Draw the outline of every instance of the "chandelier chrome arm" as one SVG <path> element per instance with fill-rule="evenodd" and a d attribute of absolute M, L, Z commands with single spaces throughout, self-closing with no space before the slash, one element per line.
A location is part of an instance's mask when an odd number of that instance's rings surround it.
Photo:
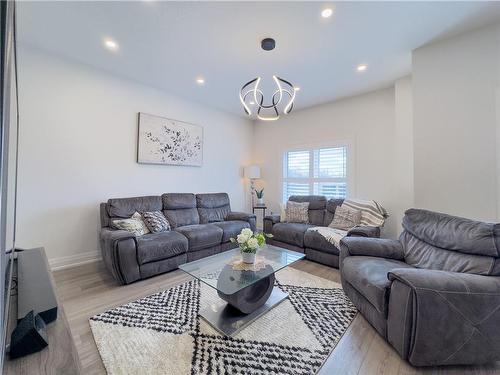
<path fill-rule="evenodd" d="M 258 77 L 246 83 L 241 89 L 239 94 L 240 102 L 242 103 L 245 113 L 250 116 L 252 113 L 250 105 L 254 105 L 258 106 L 256 114 L 258 119 L 266 121 L 271 121 L 279 119 L 280 115 L 280 106 L 283 107 L 282 112 L 285 114 L 289 114 L 292 110 L 296 94 L 296 90 L 290 82 L 277 76 L 273 76 L 273 79 L 277 87 L 271 98 L 271 104 L 264 104 L 264 94 L 259 88 L 261 77 Z M 271 110 L 276 114 L 272 116 L 264 116 L 260 113 L 264 110 Z M 253 103 L 247 103 L 247 96 L 253 94 Z M 280 105 L 283 101 L 284 95 L 288 95 L 289 99 L 286 104 Z M 282 85 L 288 86 L 285 89 Z M 244 91 L 249 87 L 248 91 Z"/>

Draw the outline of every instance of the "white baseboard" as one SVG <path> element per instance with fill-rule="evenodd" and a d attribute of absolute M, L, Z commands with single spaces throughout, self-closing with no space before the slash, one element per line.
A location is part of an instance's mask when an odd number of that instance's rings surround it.
<path fill-rule="evenodd" d="M 52 271 L 75 267 L 81 265 L 101 260 L 102 258 L 100 252 L 96 251 L 91 251 L 93 252 L 88 252 L 74 255 L 70 256 L 60 257 L 49 259 L 49 265 Z"/>

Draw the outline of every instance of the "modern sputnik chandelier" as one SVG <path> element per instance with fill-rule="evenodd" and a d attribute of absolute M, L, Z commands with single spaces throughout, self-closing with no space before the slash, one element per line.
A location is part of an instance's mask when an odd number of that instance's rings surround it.
<path fill-rule="evenodd" d="M 292 111 L 297 89 L 290 82 L 273 74 L 273 79 L 276 85 L 276 89 L 273 93 L 270 100 L 266 102 L 263 91 L 259 88 L 261 83 L 261 77 L 258 77 L 244 84 L 239 93 L 239 97 L 245 112 L 248 116 L 252 116 L 252 106 L 258 119 L 266 121 L 278 120 L 280 117 L 280 113 L 287 114 Z M 261 41 L 261 47 L 267 51 L 274 49 L 275 45 L 274 39 L 270 38 L 266 38 Z"/>

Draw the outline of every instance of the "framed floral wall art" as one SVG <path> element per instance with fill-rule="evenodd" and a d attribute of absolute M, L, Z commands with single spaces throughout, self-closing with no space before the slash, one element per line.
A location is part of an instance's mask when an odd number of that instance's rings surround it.
<path fill-rule="evenodd" d="M 144 113 L 138 113 L 138 135 L 137 162 L 145 164 L 162 164 L 192 166 L 201 166 L 203 159 L 203 129 L 201 126 L 181 121 L 165 118 Z"/>

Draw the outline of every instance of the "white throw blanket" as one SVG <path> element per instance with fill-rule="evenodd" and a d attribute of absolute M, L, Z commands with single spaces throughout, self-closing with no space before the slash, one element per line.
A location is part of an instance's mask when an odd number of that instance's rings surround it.
<path fill-rule="evenodd" d="M 319 227 L 314 227 L 307 229 L 310 231 L 316 231 L 322 236 L 330 243 L 334 245 L 339 249 L 340 249 L 340 240 L 346 236 L 347 235 L 347 231 L 329 227 L 323 227 L 317 226 Z"/>

